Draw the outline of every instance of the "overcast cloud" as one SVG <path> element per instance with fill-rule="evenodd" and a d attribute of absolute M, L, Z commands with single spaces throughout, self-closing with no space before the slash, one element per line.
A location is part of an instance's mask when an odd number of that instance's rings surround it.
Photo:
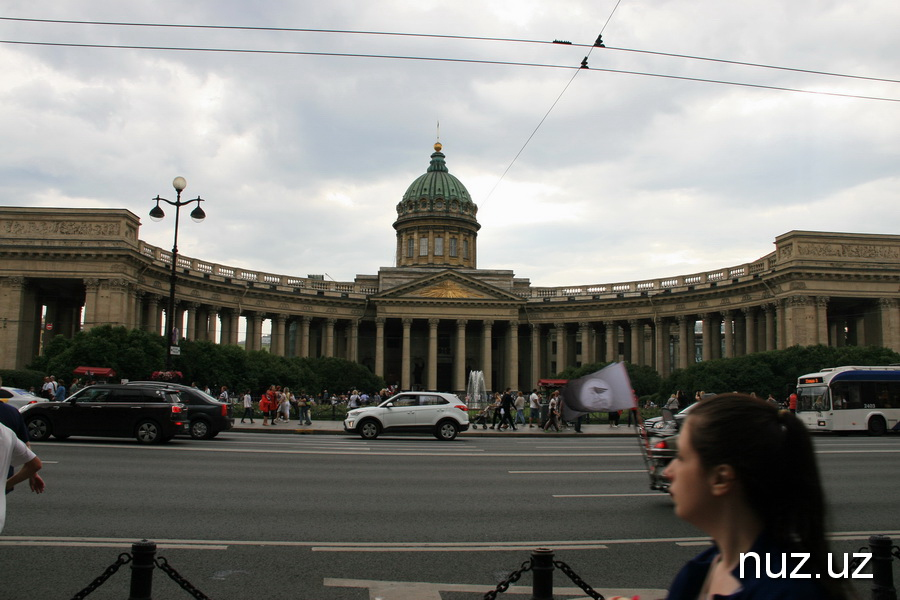
<path fill-rule="evenodd" d="M 182 198 L 204 197 L 207 220 L 198 226 L 183 218 L 178 249 L 184 255 L 233 266 L 289 275 L 325 274 L 341 282 L 394 264 L 396 206 L 409 184 L 426 170 L 439 124 L 448 170 L 465 184 L 479 208 L 478 267 L 511 270 L 540 287 L 605 283 L 681 275 L 749 262 L 772 252 L 774 237 L 792 230 L 900 233 L 900 84 L 634 53 L 619 48 L 688 55 L 900 81 L 900 2 L 885 0 L 850 3 L 825 0 L 683 0 L 604 0 L 423 0 L 351 1 L 204 0 L 192 1 L 5 1 L 0 17 L 142 23 L 327 29 L 593 43 L 602 29 L 606 48 L 423 37 L 61 24 L 0 20 L 0 39 L 6 41 L 388 55 L 578 66 L 589 52 L 588 71 L 476 63 L 286 54 L 120 49 L 0 44 L 0 130 L 0 205 L 127 208 L 142 218 L 141 239 L 166 249 L 172 247 L 173 210 L 158 224 L 147 217 L 156 194 L 175 200 L 171 180 L 179 174 L 189 182 Z M 873 100 L 606 72 L 602 68 L 889 99 Z"/>

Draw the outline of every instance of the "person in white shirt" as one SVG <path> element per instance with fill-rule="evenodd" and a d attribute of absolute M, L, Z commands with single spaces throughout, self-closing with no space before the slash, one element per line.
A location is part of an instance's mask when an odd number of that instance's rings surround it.
<path fill-rule="evenodd" d="M 4 425 L 0 424 L 0 471 L 6 472 L 10 465 L 22 467 L 6 480 L 5 494 L 0 497 L 0 533 L 5 525 L 6 507 L 6 495 L 19 483 L 28 479 L 43 467 L 39 458 L 20 440 L 16 436 L 14 432 Z"/>
<path fill-rule="evenodd" d="M 535 387 L 529 398 L 530 405 L 529 422 L 529 427 L 533 427 L 534 420 L 536 419 L 539 427 L 541 424 L 541 399 Z"/>

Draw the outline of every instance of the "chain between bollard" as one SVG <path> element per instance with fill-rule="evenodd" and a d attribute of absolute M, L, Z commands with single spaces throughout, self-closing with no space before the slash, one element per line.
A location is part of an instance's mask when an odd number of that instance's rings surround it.
<path fill-rule="evenodd" d="M 518 581 L 524 573 L 531 570 L 531 560 L 522 563 L 520 569 L 512 572 L 496 586 L 495 590 L 492 590 L 484 594 L 484 600 L 495 600 L 498 595 L 507 591 L 510 585 Z"/>
<path fill-rule="evenodd" d="M 86 587 L 73 596 L 72 600 L 81 600 L 93 592 L 103 584 L 108 579 L 119 570 L 120 567 L 131 562 L 132 558 L 130 554 L 126 553 L 122 553 L 113 564 L 110 565 L 105 571 Z"/>
<path fill-rule="evenodd" d="M 196 588 L 173 568 L 164 557 L 159 557 L 154 559 L 154 564 L 165 573 L 183 589 L 199 600 L 210 600 L 208 597 Z"/>
<path fill-rule="evenodd" d="M 561 561 L 553 561 L 554 566 L 561 570 L 565 574 L 590 597 L 595 600 L 605 600 L 604 596 L 598 592 L 595 591 L 592 587 L 582 580 L 580 576 L 575 573 L 567 564 Z"/>

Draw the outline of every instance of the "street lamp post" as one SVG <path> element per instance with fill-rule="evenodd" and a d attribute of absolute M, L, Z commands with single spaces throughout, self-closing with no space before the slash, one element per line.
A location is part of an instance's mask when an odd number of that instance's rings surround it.
<path fill-rule="evenodd" d="M 179 335 L 178 330 L 175 326 L 175 297 L 177 277 L 178 235 L 180 207 L 196 202 L 197 206 L 190 214 L 192 220 L 199 223 L 205 219 L 205 213 L 199 204 L 204 200 L 200 197 L 182 202 L 181 193 L 186 187 L 186 180 L 180 176 L 173 179 L 173 186 L 177 194 L 176 201 L 172 201 L 162 198 L 158 195 L 155 199 L 157 205 L 148 213 L 152 220 L 159 221 L 166 215 L 160 206 L 160 201 L 176 207 L 174 237 L 172 252 L 169 297 L 166 318 L 166 372 L 171 370 L 173 348 L 177 348 Z"/>

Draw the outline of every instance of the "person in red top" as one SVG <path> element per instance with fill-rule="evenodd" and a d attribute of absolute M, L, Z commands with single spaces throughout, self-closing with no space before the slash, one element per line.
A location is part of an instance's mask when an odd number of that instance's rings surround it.
<path fill-rule="evenodd" d="M 796 393 L 790 393 L 788 400 L 788 407 L 791 412 L 796 414 L 798 397 L 797 397 Z"/>

